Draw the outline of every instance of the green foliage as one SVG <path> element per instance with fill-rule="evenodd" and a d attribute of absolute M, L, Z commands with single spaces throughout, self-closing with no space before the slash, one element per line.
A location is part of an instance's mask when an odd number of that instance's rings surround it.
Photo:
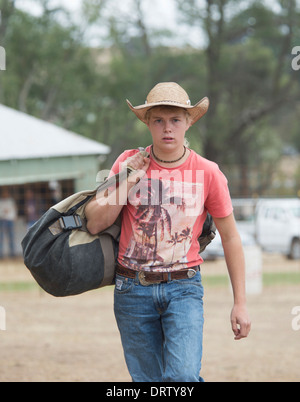
<path fill-rule="evenodd" d="M 43 10 L 40 16 L 34 16 L 16 8 L 14 0 L 0 0 L 2 23 L 0 27 L 0 45 L 5 47 L 7 55 L 7 71 L 0 73 L 0 102 L 110 145 L 113 151 L 107 162 L 107 168 L 124 149 L 147 145 L 152 142 L 147 127 L 137 120 L 126 104 L 127 98 L 135 105 L 143 103 L 149 90 L 159 81 L 175 81 L 181 84 L 190 95 L 193 104 L 208 95 L 211 102 L 210 111 L 204 119 L 189 130 L 188 137 L 192 148 L 220 164 L 231 178 L 237 177 L 237 182 L 232 184 L 233 195 L 267 194 L 275 168 L 283 146 L 289 144 L 300 150 L 299 117 L 299 73 L 291 69 L 291 48 L 299 44 L 299 11 L 295 0 L 278 1 L 276 13 L 259 1 L 211 0 L 173 0 L 180 12 L 180 23 L 189 27 L 198 26 L 202 31 L 198 48 L 176 48 L 176 33 L 148 26 L 143 9 L 145 0 L 132 0 L 126 13 L 116 9 L 116 0 L 83 0 L 81 22 L 75 24 L 65 9 L 50 9 L 51 1 L 38 0 Z M 100 25 L 105 29 L 98 39 L 111 47 L 88 48 L 86 31 Z M 162 46 L 164 37 L 174 38 L 174 47 Z M 254 178 L 259 170 L 264 176 L 256 183 Z M 200 49 L 204 36 L 207 44 Z"/>

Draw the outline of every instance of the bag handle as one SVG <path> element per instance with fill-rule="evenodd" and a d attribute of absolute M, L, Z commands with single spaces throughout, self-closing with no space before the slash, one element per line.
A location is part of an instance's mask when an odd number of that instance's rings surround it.
<path fill-rule="evenodd" d="M 63 215 L 68 216 L 70 216 L 74 214 L 77 210 L 78 209 L 90 200 L 99 191 L 103 191 L 110 187 L 110 186 L 115 185 L 120 183 L 124 180 L 127 179 L 130 174 L 136 170 L 129 165 L 128 164 L 127 168 L 121 171 L 115 175 L 107 179 L 102 183 L 98 186 L 98 187 L 94 192 L 94 193 L 71 208 L 68 212 Z M 149 153 L 143 148 L 139 146 L 139 152 L 145 157 L 149 157 Z"/>

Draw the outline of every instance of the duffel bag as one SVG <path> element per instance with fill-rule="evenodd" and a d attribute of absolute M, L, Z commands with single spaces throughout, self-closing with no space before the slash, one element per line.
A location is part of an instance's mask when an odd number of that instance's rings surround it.
<path fill-rule="evenodd" d="M 86 228 L 86 221 L 84 212 L 87 202 L 96 195 L 97 190 L 93 191 L 84 191 L 73 195 L 49 209 L 29 230 L 22 242 L 24 262 L 38 284 L 48 293 L 57 297 L 62 297 L 76 295 L 105 286 L 113 284 L 115 272 L 115 263 L 118 252 L 118 244 L 121 227 L 121 223 L 119 220 L 106 230 L 97 235 L 91 235 Z"/>
<path fill-rule="evenodd" d="M 52 295 L 58 297 L 72 296 L 113 284 L 115 275 L 115 267 L 118 253 L 121 224 L 120 216 L 114 224 L 104 231 L 96 235 L 90 234 L 86 227 L 85 208 L 87 203 L 100 191 L 127 178 L 133 169 L 128 166 L 127 170 L 109 179 L 93 191 L 85 191 L 74 194 L 51 208 L 31 227 L 22 242 L 24 262 L 34 278 L 43 290 Z M 200 248 L 202 253 L 215 236 L 215 228 L 212 218 L 208 214 L 203 231 L 199 239 Z"/>
<path fill-rule="evenodd" d="M 52 295 L 58 297 L 71 296 L 114 284 L 115 268 L 118 252 L 121 227 L 121 220 L 120 215 L 113 225 L 99 234 L 95 235 L 90 234 L 86 226 L 85 209 L 86 205 L 98 192 L 103 191 L 112 186 L 116 186 L 135 171 L 129 164 L 126 169 L 106 180 L 95 191 L 85 191 L 74 194 L 51 208 L 31 227 L 22 241 L 24 262 L 34 278 L 43 290 Z M 141 148 L 144 156 L 149 155 Z"/>

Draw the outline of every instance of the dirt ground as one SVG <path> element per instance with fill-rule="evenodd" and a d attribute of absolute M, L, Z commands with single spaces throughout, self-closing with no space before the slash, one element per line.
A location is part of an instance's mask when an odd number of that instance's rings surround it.
<path fill-rule="evenodd" d="M 57 299 L 46 294 L 34 286 L 27 289 L 23 287 L 19 290 L 5 290 L 0 292 L 0 305 L 6 310 L 6 331 L 0 331 L 0 382 L 125 382 L 131 380 L 125 364 L 119 335 L 113 315 L 113 288 L 107 288 L 71 298 Z M 226 382 L 265 381 L 271 382 L 300 381 L 300 331 L 293 330 L 292 321 L 294 317 L 291 313 L 294 306 L 300 306 L 300 285 L 265 285 L 262 295 L 248 296 L 248 304 L 252 322 L 252 330 L 249 338 L 238 342 L 233 340 L 229 318 L 232 305 L 232 297 L 229 286 L 207 286 L 205 290 L 205 319 L 203 368 L 201 374 L 207 382 L 222 381 Z M 7 261 L 0 263 L 0 283 L 34 283 L 21 261 Z M 264 270 L 270 272 L 300 272 L 300 262 L 290 262 L 279 256 L 264 257 Z M 226 272 L 223 261 L 204 263 L 201 275 L 219 275 Z"/>

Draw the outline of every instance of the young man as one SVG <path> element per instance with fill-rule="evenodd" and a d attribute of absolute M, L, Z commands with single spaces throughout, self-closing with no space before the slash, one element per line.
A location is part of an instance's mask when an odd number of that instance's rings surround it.
<path fill-rule="evenodd" d="M 205 98 L 193 107 L 185 90 L 175 83 L 160 83 L 151 90 L 144 105 L 134 107 L 127 101 L 130 108 L 149 128 L 153 144 L 146 149 L 150 155 L 149 159 L 136 150 L 125 151 L 113 165 L 111 174 L 115 174 L 129 165 L 137 172 L 108 193 L 98 195 L 87 207 L 88 230 L 92 233 L 98 233 L 111 225 L 122 211 L 122 224 L 115 291 L 115 315 L 120 332 L 127 366 L 134 382 L 201 382 L 200 374 L 202 354 L 203 313 L 203 288 L 201 282 L 200 266 L 203 261 L 199 253 L 198 241 L 208 212 L 212 215 L 221 236 L 234 296 L 234 304 L 231 315 L 232 328 L 236 340 L 247 337 L 250 330 L 250 322 L 247 311 L 245 293 L 245 265 L 241 241 L 236 226 L 226 178 L 215 163 L 206 160 L 185 146 L 185 133 L 195 123 L 208 111 L 209 101 Z"/>

